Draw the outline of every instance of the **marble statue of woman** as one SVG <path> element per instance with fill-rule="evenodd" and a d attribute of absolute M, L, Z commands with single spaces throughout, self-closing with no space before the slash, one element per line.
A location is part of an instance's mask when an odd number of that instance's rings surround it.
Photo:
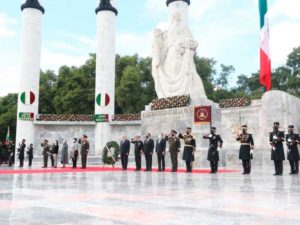
<path fill-rule="evenodd" d="M 175 12 L 172 17 L 171 24 L 168 30 L 164 32 L 159 29 L 155 29 L 154 34 L 154 38 L 152 52 L 153 61 L 152 62 L 152 73 L 155 83 L 155 88 L 159 98 L 163 98 L 175 96 L 185 95 L 189 94 L 193 100 L 198 99 L 206 99 L 206 96 L 203 84 L 200 77 L 197 73 L 195 65 L 194 58 L 198 44 L 194 39 L 188 27 L 182 23 L 180 12 Z"/>

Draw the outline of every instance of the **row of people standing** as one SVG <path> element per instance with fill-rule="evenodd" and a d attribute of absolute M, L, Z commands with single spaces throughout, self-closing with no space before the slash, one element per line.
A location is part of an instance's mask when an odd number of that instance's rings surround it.
<path fill-rule="evenodd" d="M 80 144 L 81 162 L 81 168 L 86 170 L 88 151 L 89 153 L 89 143 L 87 135 L 83 135 L 81 139 L 74 138 L 69 153 L 69 148 L 68 144 L 66 140 L 63 142 L 61 153 L 61 163 L 64 169 L 69 162 L 69 154 L 70 152 L 70 157 L 72 160 L 72 164 L 73 164 L 72 168 L 77 168 L 77 162 L 79 155 L 79 146 Z M 43 164 L 44 162 L 43 168 L 47 168 L 48 166 L 48 158 L 50 158 L 52 167 L 57 168 L 58 155 L 59 149 L 58 141 L 57 141 L 51 146 L 48 144 L 48 140 L 46 138 L 41 145 L 43 148 Z"/>
<path fill-rule="evenodd" d="M 14 164 L 15 158 L 15 145 L 13 141 L 6 142 L 4 141 L 0 141 L 0 166 L 6 164 L 10 167 Z"/>
<path fill-rule="evenodd" d="M 184 146 L 183 159 L 186 163 L 187 172 L 192 172 L 192 168 L 194 159 L 194 155 L 196 148 L 196 142 L 191 133 L 191 128 L 187 128 L 186 133 L 177 135 L 177 131 L 172 130 L 169 135 L 165 136 L 162 132 L 156 141 L 156 146 L 154 141 L 151 137 L 150 133 L 147 134 L 144 141 L 141 140 L 141 136 L 138 135 L 130 140 L 134 145 L 134 152 L 136 167 L 136 171 L 141 170 L 141 160 L 143 153 L 145 157 L 146 167 L 145 171 L 152 171 L 152 159 L 154 151 L 156 152 L 158 161 L 158 171 L 165 171 L 166 144 L 169 143 L 169 149 L 172 166 L 172 172 L 176 172 L 178 168 L 178 155 L 181 146 L 180 139 L 183 139 L 185 144 Z M 130 141 L 124 136 L 120 144 L 120 152 L 123 171 L 127 169 L 129 152 L 130 152 Z"/>

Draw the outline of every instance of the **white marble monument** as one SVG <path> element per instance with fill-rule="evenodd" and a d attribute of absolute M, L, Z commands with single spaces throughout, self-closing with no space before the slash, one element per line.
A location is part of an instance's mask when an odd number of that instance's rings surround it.
<path fill-rule="evenodd" d="M 101 0 L 98 7 L 96 8 L 97 22 L 97 46 L 96 53 L 97 51 L 96 66 L 96 79 L 95 98 L 96 96 L 95 105 L 95 115 L 108 115 L 110 121 L 114 114 L 115 108 L 114 101 L 115 103 L 115 33 L 115 29 L 116 17 L 118 12 L 110 0 Z M 107 122 L 103 123 L 97 123 L 95 129 L 95 151 L 97 155 L 100 155 L 103 148 L 107 142 L 111 140 L 111 126 Z"/>
<path fill-rule="evenodd" d="M 19 140 L 26 139 L 26 144 L 34 143 L 35 135 L 35 128 L 33 124 L 34 117 L 38 114 L 39 96 L 40 67 L 42 34 L 42 17 L 45 11 L 43 7 L 40 4 L 38 0 L 27 0 L 21 5 L 22 14 L 21 55 L 21 59 L 19 83 L 18 103 L 17 126 L 16 141 L 18 145 Z"/>
<path fill-rule="evenodd" d="M 207 98 L 202 81 L 196 70 L 194 59 L 198 44 L 196 40 L 193 37 L 188 25 L 188 7 L 189 1 L 175 1 L 168 1 L 167 4 L 170 10 L 170 16 L 171 16 L 169 29 L 165 31 L 158 29 L 154 29 L 154 36 L 152 56 L 153 57 L 152 64 L 152 73 L 155 83 L 155 89 L 159 98 L 164 98 L 176 96 L 187 95 L 191 95 L 191 103 L 194 105 L 199 104 L 202 100 Z"/>

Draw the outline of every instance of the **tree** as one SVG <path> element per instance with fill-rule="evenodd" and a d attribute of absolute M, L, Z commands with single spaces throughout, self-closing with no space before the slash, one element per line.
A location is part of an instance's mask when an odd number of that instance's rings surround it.
<path fill-rule="evenodd" d="M 145 104 L 147 104 L 145 97 L 145 95 L 141 86 L 141 76 L 140 71 L 138 67 L 131 66 L 127 66 L 124 71 L 123 74 L 122 78 L 119 85 L 116 90 L 116 95 L 118 103 L 122 109 L 124 113 L 139 113 L 144 108 Z"/>
<path fill-rule="evenodd" d="M 16 130 L 17 110 L 17 94 L 8 94 L 8 95 L 4 97 L 0 97 L 0 139 L 4 140 L 6 136 L 8 126 L 10 127 L 11 137 L 13 141 L 15 138 Z"/>
<path fill-rule="evenodd" d="M 227 66 L 223 64 L 221 64 L 221 71 L 218 76 L 215 80 L 214 82 L 217 87 L 223 89 L 227 89 L 228 83 L 228 79 L 230 75 L 234 72 L 235 72 L 235 68 L 231 65 Z"/>

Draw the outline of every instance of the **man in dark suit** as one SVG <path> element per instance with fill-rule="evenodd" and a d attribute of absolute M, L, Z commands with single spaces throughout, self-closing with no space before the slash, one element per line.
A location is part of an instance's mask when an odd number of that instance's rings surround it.
<path fill-rule="evenodd" d="M 163 133 L 161 133 L 158 138 L 156 142 L 156 150 L 158 161 L 158 171 L 164 171 L 165 169 L 165 156 L 166 144 L 166 140 Z"/>
<path fill-rule="evenodd" d="M 152 158 L 154 147 L 154 142 L 152 138 L 151 137 L 150 133 L 148 133 L 145 138 L 144 142 L 144 146 L 143 151 L 145 155 L 146 165 L 146 170 L 144 171 L 152 171 Z"/>
<path fill-rule="evenodd" d="M 128 157 L 130 152 L 130 143 L 126 136 L 123 136 L 122 140 L 120 144 L 120 151 L 122 167 L 123 170 L 127 170 L 128 161 Z"/>
<path fill-rule="evenodd" d="M 295 134 L 294 131 L 294 126 L 292 125 L 291 124 L 288 128 L 288 133 L 286 136 L 286 143 L 288 150 L 287 158 L 288 158 L 290 164 L 291 170 L 290 175 L 297 174 L 299 173 L 299 152 L 298 148 L 299 140 L 299 134 Z"/>
<path fill-rule="evenodd" d="M 279 122 L 274 122 L 273 128 L 273 132 L 270 132 L 269 141 L 272 148 L 271 155 L 271 160 L 274 160 L 275 172 L 274 176 L 282 175 L 283 171 L 283 160 L 285 160 L 284 150 L 283 143 L 285 138 L 284 136 L 284 132 L 280 131 L 279 130 Z"/>
<path fill-rule="evenodd" d="M 23 167 L 24 163 L 25 156 L 25 152 L 26 144 L 25 145 L 26 140 L 24 139 L 23 139 L 21 144 L 20 145 L 18 152 L 19 150 L 19 157 L 20 163 L 19 167 Z"/>

